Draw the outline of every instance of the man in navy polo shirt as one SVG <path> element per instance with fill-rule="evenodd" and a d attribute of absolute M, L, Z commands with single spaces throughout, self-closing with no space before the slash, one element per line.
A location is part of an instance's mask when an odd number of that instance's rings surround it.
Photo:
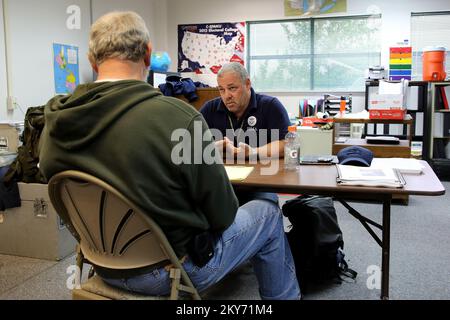
<path fill-rule="evenodd" d="M 217 77 L 218 87 L 221 97 L 208 101 L 200 110 L 207 123 L 216 139 L 216 145 L 228 155 L 235 157 L 239 156 L 247 158 L 256 156 L 262 158 L 270 157 L 275 158 L 284 157 L 284 139 L 290 124 L 289 118 L 286 110 L 277 98 L 255 93 L 251 87 L 251 83 L 247 70 L 239 63 L 233 62 L 224 65 L 218 73 Z M 237 194 L 241 205 L 249 200 L 257 198 L 269 199 L 278 202 L 277 194 L 259 193 L 244 194 Z"/>
<path fill-rule="evenodd" d="M 215 136 L 217 145 L 229 154 L 242 155 L 246 157 L 256 154 L 260 157 L 282 157 L 284 153 L 284 139 L 290 123 L 286 110 L 277 98 L 255 93 L 251 87 L 251 83 L 247 70 L 239 63 L 233 62 L 224 65 L 218 73 L 217 77 L 218 87 L 221 97 L 208 101 L 200 110 L 210 128 L 220 131 L 221 137 L 217 136 L 218 131 L 212 130 Z"/>

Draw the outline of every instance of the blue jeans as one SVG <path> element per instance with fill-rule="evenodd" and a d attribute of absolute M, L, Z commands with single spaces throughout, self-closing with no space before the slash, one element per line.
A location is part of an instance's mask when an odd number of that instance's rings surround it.
<path fill-rule="evenodd" d="M 240 191 L 242 190 L 238 191 L 234 191 L 238 199 L 239 203 L 240 207 L 241 206 L 252 200 L 265 200 L 272 201 L 277 204 L 279 203 L 279 199 L 277 193 L 261 192 Z"/>
<path fill-rule="evenodd" d="M 237 213 L 235 220 L 230 227 L 223 232 L 216 244 L 213 257 L 204 267 L 200 268 L 193 264 L 189 258 L 182 264 L 193 283 L 200 292 L 216 283 L 233 270 L 248 260 L 252 263 L 259 285 L 259 292 L 262 299 L 284 300 L 301 298 L 292 255 L 284 232 L 281 211 L 277 205 L 271 201 L 261 200 L 253 200 L 240 207 Z M 111 285 L 144 294 L 157 295 L 167 295 L 170 291 L 170 279 L 167 272 L 163 267 L 148 274 L 126 279 L 103 279 Z"/>

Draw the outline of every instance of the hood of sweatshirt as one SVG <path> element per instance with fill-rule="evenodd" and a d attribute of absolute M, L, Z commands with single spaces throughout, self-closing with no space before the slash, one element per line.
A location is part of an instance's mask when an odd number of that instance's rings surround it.
<path fill-rule="evenodd" d="M 154 97 L 162 95 L 161 93 L 145 82 L 136 80 L 120 80 L 122 81 L 92 83 L 79 85 L 72 95 L 56 96 L 50 100 L 45 107 L 45 129 L 51 137 L 57 134 L 58 139 L 54 140 L 63 148 L 67 150 L 74 150 L 82 148 L 94 140 L 106 130 L 125 113 L 129 110 L 142 102 Z"/>

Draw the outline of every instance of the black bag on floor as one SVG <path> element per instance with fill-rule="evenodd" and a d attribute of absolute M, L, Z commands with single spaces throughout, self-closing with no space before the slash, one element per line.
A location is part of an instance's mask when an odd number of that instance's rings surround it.
<path fill-rule="evenodd" d="M 329 282 L 337 283 L 341 283 L 343 276 L 349 277 L 355 280 L 357 273 L 349 268 L 345 260 L 343 251 L 344 243 L 341 229 L 338 224 L 337 217 L 332 198 L 328 197 L 302 195 L 285 203 L 282 208 L 284 216 L 288 218 L 292 225 L 287 236 L 293 256 L 296 268 L 297 277 L 303 294 L 307 292 L 309 283 L 321 284 Z"/>

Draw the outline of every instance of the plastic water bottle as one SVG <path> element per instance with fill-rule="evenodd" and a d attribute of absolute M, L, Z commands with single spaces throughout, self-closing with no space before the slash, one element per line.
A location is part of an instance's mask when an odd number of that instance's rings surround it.
<path fill-rule="evenodd" d="M 299 163 L 299 155 L 300 147 L 297 141 L 297 128 L 294 124 L 294 126 L 288 126 L 288 132 L 286 135 L 285 139 L 284 156 L 285 170 L 297 170 Z"/>

